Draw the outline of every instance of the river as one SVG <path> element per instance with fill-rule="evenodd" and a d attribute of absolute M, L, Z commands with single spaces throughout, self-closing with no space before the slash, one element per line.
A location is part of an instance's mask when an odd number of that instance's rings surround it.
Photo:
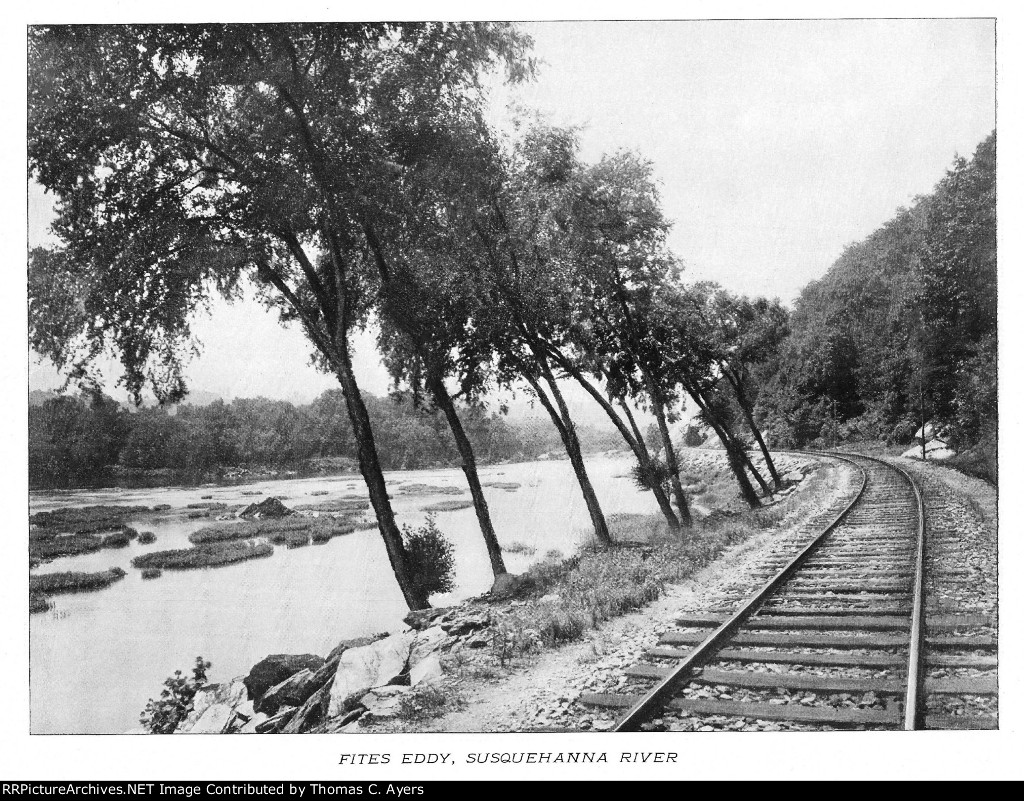
<path fill-rule="evenodd" d="M 145 581 L 130 560 L 145 551 L 189 547 L 188 534 L 214 521 L 166 515 L 142 515 L 129 524 L 156 533 L 157 543 L 104 550 L 45 563 L 32 572 L 96 571 L 119 565 L 128 576 L 100 591 L 51 596 L 52 610 L 30 615 L 30 724 L 32 733 L 120 733 L 138 726 L 139 714 L 174 670 L 188 671 L 198 655 L 212 662 L 209 680 L 222 681 L 247 673 L 251 666 L 269 653 L 327 653 L 342 639 L 401 629 L 406 609 L 377 530 L 358 531 L 323 544 L 294 549 L 277 546 L 271 557 L 210 569 L 165 572 L 159 579 Z M 519 483 L 517 491 L 484 487 L 499 540 L 505 546 L 518 541 L 536 550 L 532 555 L 506 553 L 506 567 L 519 573 L 553 549 L 567 555 L 578 549 L 591 530 L 583 499 L 568 461 L 542 461 L 481 467 L 481 481 Z M 30 493 L 31 512 L 95 504 L 146 506 L 169 504 L 177 511 L 207 495 L 230 505 L 276 495 L 289 505 L 367 493 L 361 479 L 347 476 L 257 481 L 247 485 Z M 437 607 L 486 591 L 493 580 L 473 508 L 437 513 L 437 525 L 455 545 L 457 590 L 431 599 Z M 387 478 L 399 524 L 418 524 L 425 519 L 424 507 L 442 500 L 470 497 L 460 469 L 389 472 Z M 652 496 L 637 491 L 626 474 L 631 462 L 623 456 L 588 456 L 587 467 L 606 514 L 658 511 Z M 401 487 L 415 483 L 463 488 L 463 495 L 404 495 Z"/>

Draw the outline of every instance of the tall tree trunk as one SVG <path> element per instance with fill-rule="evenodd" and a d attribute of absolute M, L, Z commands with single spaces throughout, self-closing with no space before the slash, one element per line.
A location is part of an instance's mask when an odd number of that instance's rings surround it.
<path fill-rule="evenodd" d="M 704 414 L 705 418 L 715 431 L 726 450 L 728 462 L 740 487 L 741 495 L 750 508 L 756 508 L 761 505 L 760 501 L 746 474 L 744 460 L 744 456 L 733 439 L 722 424 L 713 414 L 697 392 L 688 392 Z"/>
<path fill-rule="evenodd" d="M 481 532 L 486 545 L 493 574 L 496 579 L 507 572 L 478 474 L 474 452 L 470 441 L 463 427 L 454 404 L 442 380 L 435 376 L 430 379 L 430 390 L 436 404 L 444 413 L 456 443 L 462 462 L 462 468 L 468 482 Z"/>
<path fill-rule="evenodd" d="M 756 480 L 764 493 L 768 496 L 772 494 L 771 488 L 754 465 L 749 455 L 738 440 L 735 442 L 738 451 L 741 455 L 744 463 Z"/>
<path fill-rule="evenodd" d="M 656 499 L 663 514 L 669 522 L 669 528 L 674 533 L 678 531 L 680 526 L 678 519 L 672 507 L 668 496 L 663 487 L 659 485 L 652 489 Z M 644 464 L 651 466 L 652 460 L 642 433 L 640 431 L 634 416 L 624 400 L 618 401 L 629 423 L 636 441 L 644 456 Z"/>
<path fill-rule="evenodd" d="M 267 262 L 259 262 L 260 275 L 276 287 L 300 317 L 310 339 L 330 363 L 339 380 L 356 443 L 359 464 L 391 566 L 400 589 L 409 608 L 413 610 L 429 608 L 428 597 L 412 572 L 407 553 L 391 507 L 375 443 L 369 416 L 361 395 L 352 367 L 347 338 L 348 327 L 343 307 L 325 314 L 325 323 L 329 323 L 328 334 L 319 326 L 317 320 L 297 297 L 281 276 Z M 304 258 L 300 247 L 297 256 Z"/>
<path fill-rule="evenodd" d="M 379 529 L 385 544 L 390 563 L 406 602 L 411 610 L 424 609 L 430 606 L 427 596 L 419 587 L 411 571 L 406 551 L 388 496 L 386 484 L 379 461 L 369 416 L 356 381 L 348 354 L 346 349 L 333 361 L 342 389 L 356 442 L 360 469 L 369 492 L 370 501 L 376 515 Z"/>
<path fill-rule="evenodd" d="M 656 395 L 651 394 L 652 405 L 658 424 L 666 454 L 666 463 L 670 473 L 670 483 L 682 523 L 688 527 L 692 526 L 692 519 L 687 500 L 683 491 L 679 474 L 680 470 L 679 464 L 671 438 L 663 403 Z"/>
<path fill-rule="evenodd" d="M 651 457 L 643 438 L 637 429 L 630 413 L 624 401 L 620 400 L 620 404 L 629 417 L 634 429 L 631 433 L 609 399 L 605 398 L 597 388 L 568 360 L 558 358 L 558 365 L 564 369 L 595 399 L 613 423 L 641 466 L 649 469 L 651 465 Z M 679 533 L 680 523 L 662 486 L 655 486 L 651 489 L 670 530 L 674 534 Z"/>
<path fill-rule="evenodd" d="M 753 411 L 739 378 L 727 374 L 728 379 L 733 387 L 739 405 L 743 412 L 747 423 L 761 451 L 775 488 L 781 490 L 782 482 L 760 431 L 754 419 Z"/>
<path fill-rule="evenodd" d="M 580 444 L 569 412 L 552 373 L 542 355 L 538 356 L 545 380 L 550 387 L 558 408 L 557 410 L 535 378 L 527 377 L 541 403 L 545 408 L 559 432 L 585 501 L 594 529 L 595 536 L 600 544 L 606 547 L 613 544 L 601 507 L 587 473 Z"/>

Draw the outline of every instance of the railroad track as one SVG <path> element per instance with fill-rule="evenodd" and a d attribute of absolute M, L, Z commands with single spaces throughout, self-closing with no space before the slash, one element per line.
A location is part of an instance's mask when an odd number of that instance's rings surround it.
<path fill-rule="evenodd" d="M 929 537 L 925 498 L 914 479 L 901 468 L 871 457 L 849 454 L 826 456 L 852 465 L 860 474 L 856 492 L 828 513 L 829 523 L 807 542 L 785 544 L 764 562 L 756 591 L 744 584 L 721 596 L 709 613 L 680 615 L 676 625 L 640 662 L 626 669 L 627 692 L 584 694 L 579 702 L 619 713 L 614 731 L 660 730 L 667 719 L 685 717 L 708 723 L 701 730 L 746 728 L 748 722 L 773 722 L 790 729 L 959 729 L 996 728 L 995 621 L 990 615 L 962 614 L 928 603 L 926 568 L 943 574 L 942 581 L 969 578 L 955 565 L 942 565 L 926 559 Z"/>

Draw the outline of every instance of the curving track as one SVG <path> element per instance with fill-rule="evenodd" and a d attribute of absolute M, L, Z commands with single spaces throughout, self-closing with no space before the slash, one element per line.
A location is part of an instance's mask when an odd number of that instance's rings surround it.
<path fill-rule="evenodd" d="M 676 628 L 625 673 L 640 692 L 632 694 L 592 694 L 579 698 L 583 704 L 621 710 L 615 731 L 654 729 L 665 717 L 684 716 L 714 724 L 707 728 L 742 728 L 744 721 L 776 721 L 791 729 L 995 728 L 995 622 L 987 615 L 928 614 L 925 567 L 939 569 L 925 558 L 928 544 L 926 502 L 912 477 L 896 466 L 867 456 L 828 454 L 855 467 L 861 476 L 857 492 L 829 515 L 832 519 L 810 542 L 781 548 L 764 566 L 763 585 L 753 594 L 744 586 L 723 597 L 711 613 L 680 616 Z M 953 698 L 959 716 L 941 714 Z"/>

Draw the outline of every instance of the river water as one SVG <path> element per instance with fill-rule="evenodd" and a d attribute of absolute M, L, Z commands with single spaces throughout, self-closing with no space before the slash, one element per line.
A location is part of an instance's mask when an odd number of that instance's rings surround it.
<path fill-rule="evenodd" d="M 276 495 L 287 505 L 328 501 L 344 496 L 367 496 L 361 478 L 339 477 L 269 480 L 234 486 L 31 493 L 31 512 L 95 504 L 143 506 L 171 504 L 173 512 L 141 516 L 130 525 L 157 534 L 156 543 L 66 557 L 43 564 L 33 572 L 96 571 L 120 565 L 127 577 L 100 591 L 51 596 L 52 610 L 30 616 L 30 724 L 32 733 L 120 733 L 138 726 L 139 715 L 149 698 L 158 696 L 164 679 L 176 670 L 188 672 L 197 655 L 213 662 L 208 678 L 215 682 L 246 674 L 252 665 L 270 653 L 327 653 L 342 639 L 401 629 L 406 609 L 377 530 L 358 531 L 323 544 L 294 549 L 276 546 L 273 556 L 206 570 L 164 571 L 160 578 L 145 581 L 130 560 L 145 551 L 189 547 L 188 534 L 213 522 L 209 519 L 187 520 L 179 510 L 207 495 L 230 505 Z M 505 553 L 506 567 L 516 574 L 554 549 L 568 555 L 581 547 L 591 529 L 583 499 L 568 461 L 546 461 L 481 467 L 481 481 L 520 483 L 516 491 L 484 487 L 501 545 L 522 543 L 536 550 L 532 555 Z M 438 526 L 455 545 L 457 590 L 431 599 L 436 607 L 486 591 L 493 580 L 472 507 L 436 515 Z M 425 519 L 424 507 L 445 500 L 470 498 L 460 469 L 389 472 L 387 478 L 399 524 L 418 524 Z M 588 458 L 588 469 L 605 513 L 658 511 L 652 496 L 637 491 L 627 476 L 630 459 L 611 455 Z M 402 495 L 402 486 L 416 484 L 462 487 L 463 495 Z"/>

